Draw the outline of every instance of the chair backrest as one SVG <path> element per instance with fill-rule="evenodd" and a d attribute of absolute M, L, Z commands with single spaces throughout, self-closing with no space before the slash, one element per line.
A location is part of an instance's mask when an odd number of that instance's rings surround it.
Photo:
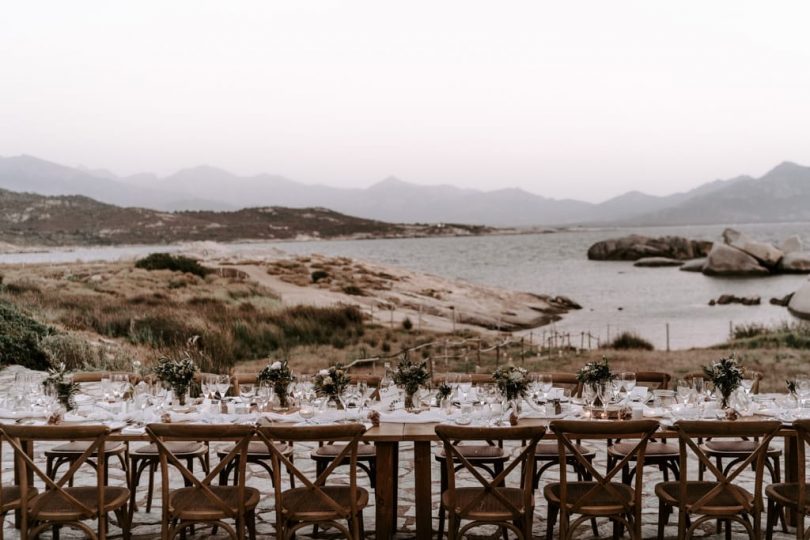
<path fill-rule="evenodd" d="M 130 383 L 134 385 L 140 382 L 141 378 L 138 374 L 129 372 L 119 371 L 91 371 L 87 372 L 81 372 L 73 374 L 72 377 L 73 382 L 77 384 L 88 383 L 99 383 L 105 376 L 118 375 L 126 375 Z"/>
<path fill-rule="evenodd" d="M 370 395 L 370 399 L 379 401 L 381 397 L 380 393 L 381 377 L 379 376 L 367 374 L 350 374 L 350 383 L 353 384 L 365 383 L 369 388 L 373 388 L 374 390 Z"/>
<path fill-rule="evenodd" d="M 532 511 L 534 467 L 534 449 L 546 432 L 545 426 L 485 427 L 468 427 L 440 424 L 435 427 L 435 431 L 443 444 L 446 457 L 445 464 L 448 479 L 447 488 L 448 496 L 455 508 L 455 512 L 460 516 L 469 515 L 486 497 L 493 497 L 505 511 L 516 519 L 520 519 L 526 511 Z M 522 446 L 520 453 L 508 463 L 501 472 L 492 479 L 485 478 L 477 467 L 471 463 L 459 450 L 457 444 L 467 441 L 480 441 L 482 440 L 495 441 L 501 446 L 506 441 L 519 441 Z M 456 480 L 457 468 L 470 474 L 480 483 L 481 491 L 477 496 L 466 502 L 463 507 L 458 507 L 456 501 Z M 499 491 L 510 473 L 521 466 L 522 476 L 520 485 L 523 489 L 523 505 L 519 508 Z"/>
<path fill-rule="evenodd" d="M 808 508 L 806 472 L 806 445 L 810 445 L 810 419 L 801 419 L 793 422 L 793 428 L 796 430 L 798 439 L 797 452 L 798 469 L 797 473 L 798 493 L 798 508 Z"/>
<path fill-rule="evenodd" d="M 713 506 L 729 507 L 728 500 L 729 494 L 737 504 L 739 512 L 753 513 L 762 509 L 762 488 L 764 469 L 769 443 L 781 428 L 782 424 L 778 421 L 716 421 L 696 420 L 692 421 L 680 420 L 674 426 L 678 434 L 680 449 L 680 486 L 679 497 L 682 513 L 686 512 L 686 506 L 688 483 L 688 459 L 690 451 L 697 459 L 715 478 L 716 486 L 707 492 L 699 500 L 690 502 L 690 511 L 696 513 Z M 705 438 L 741 437 L 757 439 L 757 446 L 747 457 L 723 471 L 701 450 L 699 442 Z M 755 473 L 754 499 L 753 503 L 732 487 L 737 477 L 751 465 L 754 465 Z M 719 497 L 723 497 L 722 504 Z"/>
<path fill-rule="evenodd" d="M 237 373 L 231 376 L 231 384 L 233 391 L 235 395 L 239 395 L 241 388 L 240 388 L 242 384 L 258 384 L 258 373 Z"/>
<path fill-rule="evenodd" d="M 658 385 L 649 390 L 660 389 L 668 389 L 672 377 L 667 373 L 663 372 L 647 371 L 640 371 L 635 373 L 637 384 L 652 385 Z"/>
<path fill-rule="evenodd" d="M 178 470 L 189 485 L 196 488 L 203 494 L 204 498 L 221 511 L 223 516 L 235 519 L 245 513 L 245 476 L 248 446 L 255 433 L 254 426 L 231 424 L 185 424 L 156 423 L 147 425 L 146 432 L 158 448 L 162 480 L 162 501 L 169 501 L 169 478 L 170 466 Z M 222 457 L 216 467 L 202 479 L 197 478 L 184 464 L 184 460 L 178 459 L 165 444 L 170 441 L 236 441 L 231 450 L 226 456 Z M 235 508 L 215 493 L 211 488 L 212 481 L 219 478 L 220 471 L 235 461 L 238 471 L 237 504 Z M 169 505 L 163 503 L 163 521 L 164 535 L 171 519 Z"/>
<path fill-rule="evenodd" d="M 286 470 L 300 481 L 310 496 L 320 499 L 326 508 L 332 509 L 321 520 L 330 521 L 349 518 L 357 514 L 357 454 L 359 441 L 366 430 L 364 424 L 352 423 L 348 424 L 305 426 L 277 426 L 259 427 L 256 432 L 266 445 L 271 455 L 274 481 L 276 512 L 277 519 L 281 524 L 284 514 L 281 471 Z M 284 455 L 274 443 L 279 441 L 290 442 L 340 442 L 344 444 L 341 450 L 324 471 L 313 481 L 300 471 L 288 457 Z M 327 480 L 334 470 L 348 460 L 349 466 L 349 507 L 343 506 L 323 490 Z"/>
<path fill-rule="evenodd" d="M 104 515 L 105 469 L 105 453 L 101 450 L 111 429 L 102 425 L 53 425 L 37 426 L 10 424 L 0 428 L 3 437 L 13 450 L 16 468 L 19 472 L 18 479 L 20 491 L 20 500 L 28 501 L 31 488 L 29 477 L 38 477 L 44 483 L 47 490 L 57 492 L 66 504 L 65 513 L 78 513 L 84 519 L 92 519 Z M 73 461 L 67 471 L 59 479 L 52 479 L 38 467 L 33 458 L 33 444 L 38 441 L 85 441 L 89 443 L 86 450 Z M 65 487 L 73 480 L 76 471 L 92 457 L 96 458 L 97 496 L 96 506 L 89 506 L 72 495 Z M 45 499 L 38 499 L 31 505 L 21 504 L 21 537 L 27 537 L 29 521 L 37 521 Z M 99 529 L 104 526 L 100 522 Z"/>
<path fill-rule="evenodd" d="M 656 420 L 603 421 L 555 420 L 551 422 L 550 428 L 557 436 L 560 463 L 564 463 L 572 456 L 578 467 L 587 472 L 593 477 L 594 486 L 574 501 L 569 498 L 567 478 L 567 467 L 560 467 L 560 486 L 559 491 L 561 518 L 561 539 L 567 534 L 568 520 L 568 513 L 576 513 L 585 506 L 599 506 L 594 499 L 601 493 L 607 492 L 611 497 L 611 505 L 621 505 L 623 510 L 622 514 L 635 514 L 634 525 L 637 529 L 633 537 L 640 538 L 640 515 L 643 490 L 643 471 L 644 459 L 647 443 L 660 426 Z M 595 469 L 591 461 L 583 456 L 576 443 L 580 440 L 589 438 L 628 439 L 635 439 L 635 446 L 604 475 Z M 635 460 L 636 466 L 634 493 L 634 501 L 627 501 L 612 484 L 614 478 L 631 460 Z"/>

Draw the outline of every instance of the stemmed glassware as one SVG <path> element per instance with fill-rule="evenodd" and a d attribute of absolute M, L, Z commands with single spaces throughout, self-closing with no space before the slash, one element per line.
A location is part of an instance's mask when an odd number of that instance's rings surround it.
<path fill-rule="evenodd" d="M 250 403 L 255 393 L 255 384 L 247 382 L 249 383 L 243 383 L 239 385 L 240 395 L 244 403 Z"/>
<path fill-rule="evenodd" d="M 543 394 L 543 398 L 546 402 L 548 399 L 548 395 L 551 390 L 553 386 L 553 381 L 551 375 L 546 373 L 542 373 L 538 375 L 538 381 L 540 389 Z"/>
<path fill-rule="evenodd" d="M 464 373 L 466 374 L 459 374 L 458 379 L 459 389 L 461 394 L 461 398 L 464 402 L 468 401 L 472 387 L 472 378 L 470 374 Z"/>
<path fill-rule="evenodd" d="M 316 414 L 316 408 L 310 399 L 305 398 L 300 401 L 299 415 L 304 420 L 304 424 L 308 425 L 314 423 L 312 421 Z"/>

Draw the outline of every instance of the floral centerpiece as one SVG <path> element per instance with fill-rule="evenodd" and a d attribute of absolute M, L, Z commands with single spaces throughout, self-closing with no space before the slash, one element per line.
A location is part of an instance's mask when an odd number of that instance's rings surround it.
<path fill-rule="evenodd" d="M 406 410 L 410 410 L 414 409 L 414 396 L 420 387 L 424 386 L 430 379 L 431 375 L 426 361 L 415 363 L 406 357 L 400 361 L 393 375 L 394 383 L 402 387 L 405 392 L 405 406 Z"/>
<path fill-rule="evenodd" d="M 278 404 L 280 409 L 289 409 L 289 386 L 295 380 L 289 367 L 287 359 L 274 361 L 261 370 L 258 376 L 258 380 L 272 385 L 274 392 L 278 399 Z"/>
<path fill-rule="evenodd" d="M 499 391 L 506 400 L 511 402 L 517 400 L 526 396 L 529 384 L 527 369 L 510 365 L 507 366 L 499 367 L 493 372 L 493 379 Z"/>
<path fill-rule="evenodd" d="M 437 407 L 441 407 L 444 401 L 450 398 L 452 394 L 452 390 L 451 386 L 445 383 L 442 383 L 437 387 L 436 404 Z"/>
<path fill-rule="evenodd" d="M 75 397 L 79 390 L 79 386 L 74 381 L 64 362 L 61 362 L 48 370 L 48 376 L 43 382 L 43 386 L 53 389 L 60 404 L 68 411 L 70 411 L 76 408 Z"/>
<path fill-rule="evenodd" d="M 157 377 L 164 385 L 172 390 L 179 405 L 185 405 L 187 394 L 198 368 L 194 361 L 190 356 L 186 355 L 185 357 L 177 359 L 166 357 L 160 358 L 153 371 Z"/>
<path fill-rule="evenodd" d="M 721 399 L 721 408 L 725 409 L 729 407 L 729 401 L 731 396 L 741 385 L 744 374 L 742 369 L 734 355 L 732 355 L 726 358 L 722 358 L 708 366 L 704 366 L 704 372 L 706 376 L 713 384 L 715 389 L 720 393 Z"/>
<path fill-rule="evenodd" d="M 577 373 L 577 380 L 582 384 L 588 387 L 594 396 L 594 401 L 593 406 L 604 406 L 604 403 L 599 403 L 599 389 L 601 388 L 604 396 L 604 386 L 612 381 L 615 377 L 610 368 L 607 358 L 603 358 L 600 360 L 586 363 Z"/>
<path fill-rule="evenodd" d="M 325 397 L 334 402 L 340 403 L 340 397 L 343 393 L 350 383 L 350 377 L 345 367 L 342 364 L 338 363 L 328 368 L 320 370 L 315 376 L 313 380 L 313 386 L 316 393 L 320 396 Z"/>

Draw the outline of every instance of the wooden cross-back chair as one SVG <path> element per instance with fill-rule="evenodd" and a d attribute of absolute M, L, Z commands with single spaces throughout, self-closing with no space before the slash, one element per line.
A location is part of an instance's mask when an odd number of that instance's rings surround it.
<path fill-rule="evenodd" d="M 533 486 L 534 468 L 533 449 L 544 435 L 546 430 L 545 426 L 481 427 L 464 427 L 449 425 L 437 425 L 435 431 L 442 443 L 446 454 L 451 458 L 446 460 L 445 465 L 448 482 L 441 496 L 441 505 L 448 513 L 448 540 L 462 538 L 466 532 L 473 528 L 484 525 L 497 525 L 505 532 L 510 529 L 520 538 L 526 540 L 532 537 L 532 521 L 534 509 L 534 490 Z M 523 445 L 518 455 L 514 458 L 491 479 L 486 478 L 480 471 L 480 466 L 472 461 L 461 450 L 460 441 L 496 440 L 502 447 L 504 441 L 522 442 L 529 441 L 529 445 Z M 473 476 L 479 483 L 473 487 L 457 487 L 456 474 L 461 470 Z M 520 487 L 508 487 L 505 480 L 514 470 L 520 470 Z M 470 520 L 467 524 L 461 527 L 461 520 Z"/>
<path fill-rule="evenodd" d="M 46 459 L 46 471 L 49 476 L 54 477 L 62 466 L 73 463 L 73 461 L 83 454 L 87 447 L 87 441 L 71 441 L 46 450 L 44 454 Z M 130 384 L 135 385 L 140 381 L 140 376 L 135 373 L 120 371 L 89 371 L 72 374 L 72 381 L 77 384 L 98 383 L 106 376 L 117 375 L 126 376 Z M 129 472 L 126 456 L 128 447 L 122 442 L 110 442 L 103 445 L 105 457 L 104 464 L 105 468 L 105 478 L 109 478 L 109 466 L 110 458 L 115 457 L 121 465 L 129 483 Z M 96 464 L 97 453 L 95 453 L 85 462 L 94 468 Z"/>
<path fill-rule="evenodd" d="M 731 521 L 742 524 L 750 537 L 758 540 L 761 536 L 762 488 L 765 460 L 769 443 L 782 426 L 780 421 L 708 421 L 700 420 L 690 421 L 680 420 L 674 425 L 679 437 L 681 478 L 678 482 L 664 482 L 656 485 L 655 492 L 659 499 L 658 538 L 662 538 L 668 515 L 674 507 L 679 509 L 678 538 L 690 538 L 695 530 L 704 522 L 715 519 L 725 524 L 726 536 L 730 536 Z M 758 438 L 757 447 L 743 460 L 730 470 L 718 468 L 698 443 L 699 439 L 713 437 L 739 437 Z M 714 481 L 688 479 L 687 465 L 690 453 L 714 476 Z M 739 476 L 750 465 L 754 465 L 755 477 L 753 493 L 735 483 Z M 695 520 L 691 520 L 691 516 L 700 516 Z"/>
<path fill-rule="evenodd" d="M 647 444 L 645 451 L 645 463 L 649 466 L 656 466 L 662 473 L 664 481 L 669 481 L 669 476 L 672 472 L 675 481 L 679 478 L 678 462 L 679 458 L 679 449 L 677 445 L 662 439 L 651 439 Z M 647 386 L 649 391 L 658 390 L 665 390 L 669 388 L 671 377 L 667 372 L 641 371 L 635 372 L 636 384 Z M 615 463 L 623 458 L 634 446 L 634 442 L 630 442 L 618 440 L 614 441 L 608 440 L 607 467 L 611 468 Z M 635 456 L 631 456 L 622 472 L 622 481 L 629 485 L 636 470 L 632 463 L 636 461 Z"/>
<path fill-rule="evenodd" d="M 310 454 L 310 458 L 316 462 L 316 474 L 321 474 L 343 449 L 343 445 L 336 444 L 332 441 L 322 441 Z M 367 474 L 372 487 L 376 487 L 376 462 L 376 447 L 372 444 L 360 442 L 358 449 L 357 466 Z M 363 374 L 350 374 L 350 384 L 356 385 L 362 382 L 366 383 L 369 388 L 375 388 L 369 396 L 369 400 L 380 401 L 380 390 L 381 379 L 379 376 Z M 339 465 L 347 465 L 349 460 L 345 459 Z"/>
<path fill-rule="evenodd" d="M 659 422 L 652 420 L 608 421 L 574 421 L 554 420 L 549 426 L 558 438 L 559 458 L 561 462 L 570 453 L 591 476 L 593 480 L 569 482 L 566 468 L 560 468 L 560 482 L 547 484 L 543 492 L 548 502 L 547 538 L 553 538 L 553 529 L 559 512 L 560 538 L 566 540 L 572 537 L 576 529 L 586 521 L 599 517 L 606 517 L 613 521 L 615 533 L 620 535 L 626 526 L 631 538 L 641 540 L 641 502 L 643 490 L 643 470 L 645 449 L 649 440 L 658 428 Z M 589 460 L 578 451 L 576 440 L 589 438 L 623 438 L 634 439 L 634 447 L 618 462 L 604 474 L 597 471 Z M 614 481 L 614 477 L 621 472 L 632 457 L 636 457 L 637 469 L 634 486 Z M 578 515 L 571 523 L 571 516 Z"/>
<path fill-rule="evenodd" d="M 359 442 L 366 429 L 363 424 L 341 424 L 335 425 L 301 426 L 271 426 L 258 428 L 257 433 L 272 456 L 272 465 L 275 477 L 274 486 L 276 521 L 276 537 L 285 540 L 294 538 L 296 531 L 307 525 L 331 525 L 347 538 L 357 540 L 364 537 L 363 517 L 362 513 L 369 500 L 369 492 L 357 484 L 357 454 Z M 285 454 L 277 450 L 275 445 L 277 441 L 309 442 L 342 441 L 342 449 L 325 470 L 318 474 L 314 482 L 302 473 Z M 329 477 L 344 460 L 349 460 L 348 485 L 326 484 Z M 281 468 L 289 470 L 303 486 L 284 490 L 281 484 Z M 347 527 L 342 524 L 343 520 L 347 521 Z"/>
<path fill-rule="evenodd" d="M 255 431 L 252 426 L 233 424 L 161 424 L 148 424 L 146 432 L 158 449 L 161 469 L 162 485 L 162 527 L 161 536 L 163 540 L 172 539 L 187 528 L 204 523 L 223 528 L 232 539 L 242 540 L 247 530 L 251 539 L 255 538 L 255 510 L 260 498 L 259 490 L 245 486 L 246 451 Z M 183 464 L 184 457 L 175 456 L 167 443 L 173 441 L 200 441 L 237 441 L 231 451 L 201 480 Z M 236 486 L 214 486 L 211 481 L 219 476 L 220 471 L 235 459 L 239 459 L 240 475 Z M 171 490 L 169 481 L 170 467 L 178 470 L 190 486 Z M 235 528 L 227 523 L 227 519 L 235 521 Z"/>
<path fill-rule="evenodd" d="M 5 516 L 9 511 L 15 511 L 20 509 L 22 504 L 22 494 L 19 482 L 12 482 L 8 485 L 4 484 L 3 479 L 3 467 L 0 465 L 0 540 L 4 538 L 3 527 Z M 38 490 L 34 487 L 30 485 L 26 495 L 29 500 L 38 494 Z M 2 456 L 3 442 L 6 436 L 0 428 L 0 463 L 2 463 Z"/>
<path fill-rule="evenodd" d="M 106 486 L 104 452 L 99 452 L 110 432 L 108 427 L 101 425 L 71 426 L 35 426 L 14 424 L 2 426 L 2 432 L 5 440 L 13 449 L 18 476 L 20 500 L 28 503 L 20 503 L 20 538 L 35 538 L 47 528 L 65 526 L 81 530 L 88 538 L 102 540 L 107 536 L 107 513 L 115 513 L 125 539 L 129 539 L 129 520 L 127 514 L 128 488 Z M 56 480 L 39 468 L 31 456 L 34 443 L 42 441 L 50 441 L 74 440 L 86 443 L 86 450 L 74 459 L 66 472 Z M 69 486 L 79 468 L 95 454 L 99 455 L 96 469 L 96 483 L 92 486 Z M 35 492 L 30 481 L 31 477 L 40 479 L 45 485 L 45 492 Z M 95 531 L 82 521 L 97 520 L 97 527 Z"/>
<path fill-rule="evenodd" d="M 803 540 L 810 536 L 810 529 L 805 529 L 805 517 L 810 514 L 810 499 L 807 492 L 806 465 L 806 450 L 810 443 L 810 419 L 794 420 L 793 427 L 797 433 L 798 440 L 797 451 L 798 472 L 796 481 L 787 483 L 772 483 L 765 488 L 765 493 L 768 499 L 768 504 L 766 526 L 766 540 L 771 540 L 773 532 L 782 509 L 788 508 L 794 511 L 796 515 L 796 540 Z M 788 532 L 785 527 L 784 532 Z"/>
<path fill-rule="evenodd" d="M 272 468 L 270 464 L 272 457 L 263 442 L 254 440 L 249 445 L 247 451 L 247 463 L 259 465 L 270 475 L 272 481 L 274 478 Z M 241 386 L 247 384 L 259 385 L 258 373 L 238 373 L 230 377 L 234 395 L 241 395 Z M 237 483 L 239 474 L 238 459 L 234 460 L 220 472 L 219 485 L 228 485 L 229 477 L 233 475 L 233 484 Z M 294 459 L 294 448 L 290 442 L 279 441 L 275 443 L 278 450 L 286 454 L 291 461 Z M 217 455 L 220 460 L 232 450 L 233 446 L 226 446 L 217 450 Z M 290 474 L 290 481 L 293 488 L 295 484 L 294 477 Z"/>

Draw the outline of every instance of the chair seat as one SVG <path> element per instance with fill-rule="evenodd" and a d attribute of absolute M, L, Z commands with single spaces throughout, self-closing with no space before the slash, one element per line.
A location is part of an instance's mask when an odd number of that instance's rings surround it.
<path fill-rule="evenodd" d="M 714 457 L 747 457 L 750 453 L 754 452 L 759 445 L 759 442 L 752 440 L 741 440 L 718 439 L 707 441 L 700 445 L 701 450 L 708 455 Z M 777 448 L 769 448 L 767 453 L 769 457 L 776 457 L 781 455 L 781 450 Z"/>
<path fill-rule="evenodd" d="M 313 459 L 322 458 L 334 459 L 342 452 L 345 447 L 343 444 L 326 444 L 315 449 L 311 452 L 311 456 Z M 359 444 L 357 448 L 357 456 L 358 460 L 363 460 L 367 461 L 376 458 L 376 446 L 368 444 Z"/>
<path fill-rule="evenodd" d="M 492 445 L 457 445 L 455 447 L 462 456 L 470 462 L 479 461 L 501 461 L 506 462 L 509 458 L 501 447 Z M 446 458 L 444 447 L 441 447 L 436 453 L 435 457 L 437 461 L 444 461 Z"/>
<path fill-rule="evenodd" d="M 73 441 L 68 443 L 62 444 L 45 451 L 45 455 L 50 457 L 54 456 L 76 454 L 79 456 L 83 454 L 92 443 L 87 441 Z M 126 449 L 125 443 L 121 442 L 105 442 L 104 448 L 105 455 L 124 453 Z M 92 455 L 96 455 L 95 451 Z"/>
<path fill-rule="evenodd" d="M 191 520 L 208 521 L 227 517 L 223 509 L 213 501 L 198 487 L 187 487 L 175 490 L 170 493 L 170 509 L 172 515 L 182 520 Z M 238 486 L 209 486 L 212 493 L 223 500 L 228 507 L 235 513 L 238 508 Z M 255 508 L 259 501 L 261 495 L 257 489 L 245 486 L 245 509 L 250 510 Z"/>
<path fill-rule="evenodd" d="M 596 516 L 611 515 L 624 512 L 623 503 L 633 506 L 635 493 L 632 487 L 618 482 L 609 482 L 621 498 L 617 501 L 616 494 L 604 487 L 600 487 L 595 493 L 589 496 L 588 503 L 577 511 L 577 513 Z M 585 481 L 567 483 L 567 506 L 570 507 L 595 486 L 597 482 Z M 545 486 L 544 495 L 550 504 L 560 507 L 560 483 L 552 483 Z"/>
<path fill-rule="evenodd" d="M 2 503 L 0 510 L 4 511 L 19 508 L 21 501 L 21 490 L 19 486 L 14 485 L 10 486 L 0 487 L 0 500 Z M 29 499 L 37 495 L 39 491 L 35 488 L 29 486 L 28 495 Z"/>
<path fill-rule="evenodd" d="M 558 443 L 554 442 L 538 443 L 535 449 L 535 456 L 553 457 L 558 456 Z M 577 444 L 575 447 L 578 453 L 579 453 L 584 457 L 595 457 L 596 451 L 592 448 Z M 569 449 L 565 447 L 565 452 L 567 455 L 571 455 Z"/>
<path fill-rule="evenodd" d="M 519 517 L 517 513 L 507 506 L 499 499 L 492 494 L 488 494 L 470 509 L 461 514 L 462 518 L 485 521 L 504 521 Z M 483 487 L 464 487 L 455 489 L 455 500 L 451 499 L 449 491 L 445 491 L 442 496 L 442 505 L 449 510 L 456 510 L 463 509 L 483 492 L 485 491 Z M 500 494 L 520 511 L 531 513 L 533 508 L 524 509 L 523 499 L 524 493 L 522 489 L 516 488 L 502 487 L 497 489 Z"/>
<path fill-rule="evenodd" d="M 164 443 L 175 457 L 195 457 L 205 455 L 207 448 L 204 443 L 191 441 L 167 441 Z M 158 458 L 159 452 L 157 445 L 153 443 L 147 445 L 143 445 L 131 451 L 131 455 L 137 457 L 153 457 Z"/>
<path fill-rule="evenodd" d="M 67 499 L 63 493 L 51 489 L 34 497 L 29 501 L 29 509 L 42 505 L 36 514 L 31 513 L 31 517 L 40 521 L 66 522 L 95 517 L 95 512 L 90 516 Z M 104 487 L 104 507 L 105 513 L 121 508 L 127 503 L 130 493 L 128 489 L 123 487 L 109 487 Z M 98 505 L 98 488 L 94 486 L 64 488 L 65 492 L 83 504 L 95 511 Z"/>
<path fill-rule="evenodd" d="M 773 499 L 783 506 L 794 508 L 798 508 L 799 490 L 799 483 L 779 483 L 777 484 L 771 484 L 765 487 L 765 494 L 769 499 Z M 810 508 L 810 503 L 806 505 Z"/>
<path fill-rule="evenodd" d="M 308 488 L 303 487 L 283 491 L 281 497 L 281 503 L 287 518 L 296 521 L 310 521 L 320 519 L 329 519 L 336 514 L 335 510 L 315 492 Z M 349 486 L 328 485 L 321 488 L 324 493 L 338 504 L 348 510 L 351 505 L 351 492 Z M 356 487 L 357 509 L 363 509 L 368 505 L 369 497 L 368 491 L 360 487 Z"/>
<path fill-rule="evenodd" d="M 648 441 L 645 451 L 645 459 L 675 459 L 679 458 L 679 448 L 677 444 L 669 443 L 665 443 L 657 441 Z M 608 449 L 608 453 L 614 457 L 623 458 L 634 450 L 637 443 L 633 442 L 618 442 L 612 445 Z M 635 455 L 630 458 L 636 460 Z"/>
<path fill-rule="evenodd" d="M 253 441 L 248 444 L 247 454 L 249 458 L 263 458 L 270 459 L 271 455 L 265 442 L 260 441 Z M 293 453 L 293 448 L 289 445 L 280 441 L 279 443 L 274 443 L 275 448 L 283 455 L 287 457 L 291 456 Z M 230 445 L 217 451 L 217 455 L 220 457 L 227 456 L 233 449 L 235 445 Z"/>
<path fill-rule="evenodd" d="M 696 513 L 708 515 L 726 515 L 739 512 L 742 506 L 734 496 L 732 490 L 741 495 L 749 504 L 753 504 L 753 495 L 745 489 L 736 485 L 731 485 L 718 494 L 709 501 L 709 505 L 701 505 Z M 675 481 L 658 483 L 655 487 L 655 493 L 661 500 L 673 507 L 679 505 L 679 498 L 680 482 Z M 691 510 L 691 506 L 718 484 L 716 482 L 706 481 L 688 481 L 687 486 L 687 499 L 686 504 L 687 510 Z"/>

